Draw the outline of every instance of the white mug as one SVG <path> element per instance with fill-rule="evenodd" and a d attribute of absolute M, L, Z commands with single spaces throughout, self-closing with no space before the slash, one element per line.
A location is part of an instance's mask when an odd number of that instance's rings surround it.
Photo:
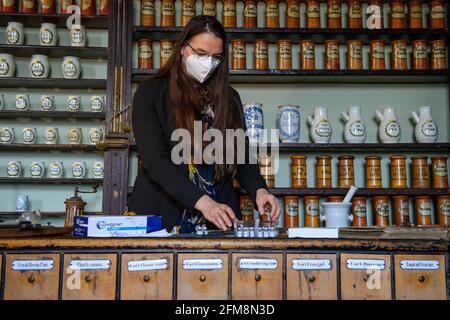
<path fill-rule="evenodd" d="M 10 54 L 2 53 L 0 55 L 0 77 L 14 77 L 15 71 L 15 63 L 14 56 Z"/>
<path fill-rule="evenodd" d="M 55 105 L 54 100 L 54 96 L 44 95 L 42 97 L 41 95 L 40 105 L 42 110 L 45 111 L 51 111 L 54 109 Z"/>
<path fill-rule="evenodd" d="M 92 96 L 90 99 L 90 105 L 91 111 L 96 112 L 102 112 L 104 108 L 104 97 L 102 96 Z"/>
<path fill-rule="evenodd" d="M 57 32 L 56 25 L 51 23 L 42 23 L 41 25 L 39 39 L 40 37 L 40 44 L 46 46 L 56 46 L 57 44 Z"/>
<path fill-rule="evenodd" d="M 72 56 L 67 56 L 63 58 L 62 69 L 63 77 L 67 79 L 78 79 L 80 76 L 81 67 L 79 58 Z"/>
<path fill-rule="evenodd" d="M 24 128 L 22 131 L 23 144 L 35 144 L 37 139 L 36 130 L 35 128 Z"/>
<path fill-rule="evenodd" d="M 68 96 L 67 101 L 67 110 L 69 111 L 76 112 L 80 110 L 81 104 L 81 97 L 79 96 Z"/>
<path fill-rule="evenodd" d="M 52 161 L 49 166 L 48 170 L 48 174 L 50 178 L 59 178 L 63 177 L 63 163 L 61 162 L 56 161 Z"/>
<path fill-rule="evenodd" d="M 71 26 L 70 32 L 71 46 L 79 47 L 83 47 L 86 46 L 86 31 L 84 26 L 76 24 L 75 24 Z"/>
<path fill-rule="evenodd" d="M 18 94 L 17 96 L 16 94 L 15 103 L 16 109 L 20 111 L 25 111 L 29 109 L 29 96 L 26 94 Z"/>
<path fill-rule="evenodd" d="M 4 127 L 2 128 L 0 128 L 0 143 L 9 144 L 7 143 L 12 143 L 14 140 L 14 128 Z"/>
<path fill-rule="evenodd" d="M 9 161 L 7 167 L 7 176 L 16 178 L 21 177 L 22 173 L 22 168 L 21 161 Z"/>
<path fill-rule="evenodd" d="M 91 144 L 95 144 L 100 142 L 103 141 L 103 132 L 102 128 L 90 128 L 89 133 L 89 143 Z"/>
<path fill-rule="evenodd" d="M 36 78 L 48 78 L 49 74 L 49 64 L 47 56 L 43 55 L 37 55 L 32 55 L 30 63 L 30 73 L 31 77 Z"/>
<path fill-rule="evenodd" d="M 45 144 L 55 144 L 57 143 L 59 134 L 58 133 L 58 128 L 54 127 L 49 127 L 44 129 L 44 138 Z"/>
<path fill-rule="evenodd" d="M 31 164 L 30 169 L 30 173 L 32 178 L 40 178 L 44 176 L 45 172 L 45 167 L 44 162 L 40 161 L 33 161 Z"/>
<path fill-rule="evenodd" d="M 6 30 L 6 40 L 7 44 L 14 45 L 23 45 L 24 43 L 24 27 L 22 23 L 16 22 L 9 22 L 7 27 Z"/>
<path fill-rule="evenodd" d="M 104 165 L 103 161 L 94 161 L 93 167 L 92 170 L 92 174 L 94 178 L 103 178 L 104 174 Z"/>
<path fill-rule="evenodd" d="M 81 161 L 76 161 L 72 163 L 72 174 L 74 178 L 84 178 L 86 174 L 86 163 Z"/>

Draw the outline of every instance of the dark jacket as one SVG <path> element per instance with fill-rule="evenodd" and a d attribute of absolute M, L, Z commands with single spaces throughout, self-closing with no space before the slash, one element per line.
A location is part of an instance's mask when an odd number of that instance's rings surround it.
<path fill-rule="evenodd" d="M 163 225 L 169 232 L 176 223 L 178 216 L 186 209 L 189 213 L 193 210 L 196 203 L 204 194 L 189 178 L 188 164 L 175 165 L 171 160 L 171 150 L 179 141 L 171 141 L 172 132 L 176 129 L 174 117 L 169 105 L 168 78 L 160 78 L 146 81 L 140 84 L 133 98 L 132 120 L 133 130 L 137 146 L 143 165 L 139 170 L 134 186 L 133 192 L 129 200 L 128 209 L 139 214 L 151 214 L 163 216 Z M 267 188 L 265 181 L 261 176 L 257 164 L 243 164 L 237 166 L 236 178 L 243 189 L 247 191 L 254 201 L 256 191 L 261 188 Z M 233 188 L 231 178 L 219 184 L 218 202 L 229 205 L 238 217 L 241 217 L 238 194 Z M 229 87 L 240 106 L 242 105 L 239 95 L 236 90 Z"/>

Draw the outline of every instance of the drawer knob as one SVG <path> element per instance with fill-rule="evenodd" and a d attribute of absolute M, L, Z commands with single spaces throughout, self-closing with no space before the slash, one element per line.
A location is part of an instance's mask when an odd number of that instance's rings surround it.
<path fill-rule="evenodd" d="M 34 283 L 35 281 L 35 279 L 33 275 L 32 274 L 27 278 L 29 279 L 27 279 L 29 283 Z"/>
<path fill-rule="evenodd" d="M 91 281 L 91 277 L 88 275 L 86 275 L 85 280 L 86 283 L 90 283 Z"/>
<path fill-rule="evenodd" d="M 149 282 L 150 281 L 150 277 L 147 275 L 146 274 L 143 278 L 144 283 L 145 282 Z"/>
<path fill-rule="evenodd" d="M 262 277 L 260 276 L 262 275 L 256 274 L 255 279 L 257 282 L 261 281 Z"/>
<path fill-rule="evenodd" d="M 314 283 L 316 281 L 316 277 L 314 276 L 310 276 L 309 275 L 308 280 L 310 283 Z"/>
<path fill-rule="evenodd" d="M 421 275 L 418 277 L 418 281 L 421 283 L 425 282 L 425 276 Z"/>
<path fill-rule="evenodd" d="M 199 278 L 199 279 L 201 282 L 205 282 L 206 280 L 206 276 L 205 275 L 201 275 Z"/>

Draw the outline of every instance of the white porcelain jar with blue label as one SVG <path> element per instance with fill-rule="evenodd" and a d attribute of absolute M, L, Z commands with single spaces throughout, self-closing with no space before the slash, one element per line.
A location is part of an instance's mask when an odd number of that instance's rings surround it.
<path fill-rule="evenodd" d="M 42 110 L 45 111 L 52 111 L 54 108 L 55 107 L 54 98 L 53 96 L 46 95 L 42 95 L 44 96 L 41 96 L 40 105 Z"/>
<path fill-rule="evenodd" d="M 294 143 L 298 142 L 299 138 L 300 126 L 300 110 L 299 112 L 300 107 L 296 105 L 283 105 L 278 107 L 279 109 L 279 115 L 278 119 L 279 123 L 277 127 L 279 130 L 279 135 L 281 143 Z"/>
<path fill-rule="evenodd" d="M 35 144 L 37 139 L 36 129 L 34 128 L 24 128 L 22 131 L 23 144 Z"/>
<path fill-rule="evenodd" d="M 260 103 L 250 103 L 243 106 L 244 113 L 244 117 L 247 130 L 247 135 L 250 142 L 254 143 L 260 141 L 262 137 L 262 131 L 264 126 L 263 113 L 263 105 Z"/>
<path fill-rule="evenodd" d="M 45 144 L 56 144 L 58 140 L 59 135 L 57 127 L 46 127 L 44 131 L 44 138 Z"/>
<path fill-rule="evenodd" d="M 76 161 L 72 163 L 72 172 L 73 178 L 84 178 L 86 174 L 86 163 L 81 161 Z"/>
<path fill-rule="evenodd" d="M 4 127 L 2 128 L 0 128 L 0 143 L 8 144 L 13 142 L 14 140 L 14 128 Z"/>
<path fill-rule="evenodd" d="M 49 166 L 48 173 L 50 178 L 62 178 L 63 176 L 63 163 L 61 162 L 56 161 L 52 161 Z"/>
<path fill-rule="evenodd" d="M 81 67 L 79 58 L 72 56 L 67 56 L 63 58 L 62 69 L 62 73 L 64 78 L 69 79 L 78 79 L 80 76 L 81 71 Z"/>
<path fill-rule="evenodd" d="M 68 96 L 67 99 L 67 110 L 73 112 L 77 112 L 80 110 L 81 104 L 81 97 L 79 96 Z"/>
<path fill-rule="evenodd" d="M 24 41 L 24 27 L 22 23 L 16 22 L 8 22 L 8 25 L 6 29 L 6 40 L 7 44 L 14 45 L 23 45 Z"/>
<path fill-rule="evenodd" d="M 13 55 L 4 53 L 0 53 L 0 77 L 14 77 L 15 73 L 15 60 Z"/>
<path fill-rule="evenodd" d="M 93 165 L 92 172 L 93 177 L 96 178 L 103 178 L 104 174 L 104 165 L 103 161 L 95 161 Z"/>
<path fill-rule="evenodd" d="M 41 178 L 44 176 L 45 172 L 45 166 L 44 162 L 40 161 L 34 161 L 31 163 L 30 170 L 30 174 L 32 178 Z"/>
<path fill-rule="evenodd" d="M 28 110 L 30 105 L 29 100 L 29 96 L 26 94 L 17 94 L 15 100 L 15 106 L 18 111 L 24 111 Z"/>
<path fill-rule="evenodd" d="M 310 132 L 311 139 L 313 143 L 329 143 L 331 139 L 332 131 L 331 125 L 328 120 L 328 112 L 327 108 L 323 107 L 315 107 L 313 116 L 308 116 L 308 121 L 311 125 Z"/>
<path fill-rule="evenodd" d="M 13 178 L 17 178 L 21 177 L 22 173 L 22 168 L 21 161 L 17 161 L 13 160 L 14 161 L 9 161 L 7 165 L 7 176 Z"/>
<path fill-rule="evenodd" d="M 32 78 L 48 78 L 49 76 L 49 66 L 48 57 L 44 55 L 35 54 L 37 55 L 32 55 L 30 62 L 30 74 Z"/>

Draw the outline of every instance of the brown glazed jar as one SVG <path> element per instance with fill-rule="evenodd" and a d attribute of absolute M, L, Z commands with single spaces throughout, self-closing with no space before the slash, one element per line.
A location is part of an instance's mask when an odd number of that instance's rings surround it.
<path fill-rule="evenodd" d="M 432 183 L 432 187 L 435 188 L 448 188 L 449 184 L 448 183 L 448 174 L 447 159 L 449 159 L 445 156 L 434 156 L 432 157 L 431 158 L 431 165 Z"/>
<path fill-rule="evenodd" d="M 412 164 L 412 188 L 430 188 L 430 180 L 428 162 L 428 157 L 424 156 L 413 156 L 412 158 L 411 156 Z"/>
<path fill-rule="evenodd" d="M 253 221 L 254 219 L 254 206 L 252 200 L 250 196 L 240 196 L 240 208 L 242 215 L 242 221 L 244 222 Z"/>
<path fill-rule="evenodd" d="M 318 0 L 306 0 L 306 27 L 309 28 L 321 28 L 320 11 L 320 1 Z"/>
<path fill-rule="evenodd" d="M 372 199 L 373 210 L 373 214 L 375 218 L 375 225 L 378 226 L 389 226 L 389 197 L 387 196 L 374 196 Z"/>
<path fill-rule="evenodd" d="M 174 43 L 170 40 L 163 39 L 165 40 L 160 40 L 160 68 L 166 64 L 172 54 L 174 46 Z"/>
<path fill-rule="evenodd" d="M 216 0 L 202 0 L 202 14 L 208 16 L 216 17 Z"/>
<path fill-rule="evenodd" d="M 444 196 L 439 196 L 435 197 L 436 202 L 435 210 L 437 214 L 437 221 L 440 225 L 449 227 L 450 225 L 450 195 L 446 195 Z"/>
<path fill-rule="evenodd" d="M 284 199 L 284 227 L 287 228 L 295 228 L 299 227 L 299 196 L 285 196 Z"/>
<path fill-rule="evenodd" d="M 300 26 L 300 0 L 286 0 L 286 27 L 289 28 L 299 28 Z"/>
<path fill-rule="evenodd" d="M 196 15 L 196 0 L 182 0 L 181 15 L 181 26 L 185 26 L 190 20 L 190 19 Z"/>
<path fill-rule="evenodd" d="M 81 14 L 83 15 L 87 15 L 92 16 L 96 14 L 96 1 L 94 0 L 81 0 Z M 52 14 L 56 13 L 56 0 L 40 0 L 40 13 L 45 14 Z"/>
<path fill-rule="evenodd" d="M 348 0 L 348 28 L 353 29 L 361 29 L 362 27 L 362 5 L 361 0 Z"/>
<path fill-rule="evenodd" d="M 401 29 L 406 27 L 406 21 L 405 4 L 403 0 L 393 0 L 391 3 L 391 28 L 394 29 Z"/>
<path fill-rule="evenodd" d="M 154 26 L 155 24 L 155 1 L 153 0 L 141 0 L 140 3 L 140 25 L 143 26 Z"/>
<path fill-rule="evenodd" d="M 347 43 L 347 69 L 350 70 L 360 70 L 363 68 L 362 51 L 362 41 L 360 40 L 349 40 Z"/>
<path fill-rule="evenodd" d="M 332 40 L 326 40 L 324 41 L 325 51 L 325 69 L 328 70 L 340 70 L 340 48 L 339 41 L 334 39 L 330 39 Z"/>
<path fill-rule="evenodd" d="M 141 39 L 137 41 L 138 43 L 138 68 L 141 69 L 151 69 L 153 68 L 152 47 L 152 40 L 148 39 Z"/>
<path fill-rule="evenodd" d="M 277 59 L 277 68 L 280 70 L 292 69 L 292 45 L 290 40 L 281 39 L 277 41 L 278 54 Z"/>
<path fill-rule="evenodd" d="M 366 227 L 367 225 L 367 212 L 366 197 L 354 197 L 352 198 L 352 202 L 351 211 L 353 216 L 352 225 L 352 226 L 359 227 Z"/>
<path fill-rule="evenodd" d="M 365 174 L 366 188 L 382 188 L 382 183 L 381 160 L 381 156 L 370 155 L 365 157 L 366 164 L 365 165 Z"/>
<path fill-rule="evenodd" d="M 1 0 L 0 3 L 0 12 L 7 13 L 13 13 L 17 12 L 18 8 L 18 4 L 16 0 Z"/>
<path fill-rule="evenodd" d="M 223 26 L 226 28 L 232 28 L 236 27 L 236 0 L 223 0 L 222 19 Z"/>
<path fill-rule="evenodd" d="M 384 70 L 386 69 L 385 60 L 385 41 L 383 40 L 372 40 L 370 43 L 370 69 L 373 70 Z"/>
<path fill-rule="evenodd" d="M 343 156 L 338 156 L 338 187 L 341 188 L 349 188 L 353 185 L 355 184 L 354 175 L 354 159 L 355 157 L 351 155 L 341 155 Z"/>
<path fill-rule="evenodd" d="M 161 10 L 160 15 L 161 17 L 160 22 L 160 26 L 163 27 L 175 26 L 175 0 L 161 0 Z"/>
<path fill-rule="evenodd" d="M 265 0 L 265 24 L 266 28 L 279 28 L 279 0 Z"/>
<path fill-rule="evenodd" d="M 245 28 L 256 28 L 257 26 L 257 4 L 256 0 L 244 0 L 244 6 L 243 21 L 244 19 L 243 26 Z"/>
<path fill-rule="evenodd" d="M 410 225 L 409 204 L 409 197 L 407 196 L 394 196 L 392 197 L 393 201 L 393 212 L 394 224 L 397 226 L 408 226 Z"/>
<path fill-rule="evenodd" d="M 410 0 L 409 7 L 409 28 L 414 29 L 422 29 L 423 27 L 423 5 L 422 0 Z"/>
<path fill-rule="evenodd" d="M 379 10 L 380 15 L 379 19 L 380 29 L 383 29 L 384 27 L 384 1 L 382 0 L 373 0 L 369 1 L 369 6 L 376 6 Z M 373 18 L 373 21 L 377 23 L 378 21 L 378 20 L 375 15 Z M 376 29 L 376 25 L 372 25 L 372 29 Z M 372 18 L 372 15 L 369 17 Z M 375 13 L 376 12 L 372 13 L 375 14 Z"/>
<path fill-rule="evenodd" d="M 433 40 L 435 41 L 431 41 L 431 69 L 434 70 L 440 70 L 447 69 L 447 64 L 446 45 L 446 41 L 444 40 Z"/>
<path fill-rule="evenodd" d="M 21 12 L 24 13 L 35 13 L 36 11 L 36 7 L 35 0 L 22 0 Z M 65 2 L 63 1 L 62 1 L 61 5 Z"/>
<path fill-rule="evenodd" d="M 246 68 L 246 41 L 243 39 L 233 39 L 235 40 L 231 40 L 232 52 L 232 64 L 231 69 L 236 70 L 245 70 Z"/>
<path fill-rule="evenodd" d="M 391 162 L 390 166 L 391 184 L 391 188 L 407 188 L 407 182 L 406 161 L 406 157 L 401 155 L 394 155 L 390 157 Z"/>
<path fill-rule="evenodd" d="M 315 45 L 313 40 L 304 40 L 300 41 L 300 69 L 303 70 L 314 70 L 315 68 Z"/>
<path fill-rule="evenodd" d="M 344 198 L 343 196 L 329 196 L 327 200 L 329 202 L 342 202 Z"/>
<path fill-rule="evenodd" d="M 104 16 L 108 15 L 109 9 L 109 0 L 100 0 L 99 5 L 99 14 L 100 16 Z"/>
<path fill-rule="evenodd" d="M 320 222 L 319 201 L 319 196 L 305 196 L 304 199 L 305 217 L 305 221 L 304 226 L 307 227 L 320 227 Z"/>
<path fill-rule="evenodd" d="M 307 157 L 303 155 L 292 155 L 291 158 L 291 187 L 294 188 L 307 188 L 307 168 L 306 161 Z"/>
<path fill-rule="evenodd" d="M 392 56 L 391 61 L 393 71 L 394 70 L 404 70 L 408 69 L 407 60 L 407 41 L 405 40 L 395 40 L 391 42 L 392 52 Z"/>
<path fill-rule="evenodd" d="M 342 13 L 341 0 L 327 0 L 327 28 L 342 28 Z"/>
<path fill-rule="evenodd" d="M 261 176 L 265 179 L 268 188 L 274 188 L 275 184 L 274 164 L 271 156 L 262 156 L 264 157 L 260 157 L 260 161 L 259 163 Z"/>
<path fill-rule="evenodd" d="M 76 1 L 74 0 L 62 0 L 60 3 L 60 10 L 61 14 L 69 14 L 72 12 L 67 9 L 72 5 L 75 5 L 76 3 Z M 34 3 L 34 0 L 27 0 L 29 1 L 24 1 L 22 2 L 23 4 L 27 2 L 29 3 L 32 2 Z M 34 12 L 36 12 L 35 10 Z"/>
<path fill-rule="evenodd" d="M 429 196 L 417 196 L 414 197 L 414 201 L 415 224 L 417 226 L 431 225 L 432 223 L 432 210 L 431 197 Z"/>
<path fill-rule="evenodd" d="M 331 164 L 331 156 L 325 155 L 321 156 L 316 156 L 316 188 L 332 188 Z"/>
<path fill-rule="evenodd" d="M 262 39 L 256 39 L 254 43 L 254 68 L 260 70 L 264 70 L 268 69 L 268 43 L 266 40 Z"/>
<path fill-rule="evenodd" d="M 412 59 L 412 66 L 413 70 L 424 70 L 428 69 L 428 62 L 427 45 L 427 41 L 425 40 L 414 40 L 412 43 L 413 50 Z"/>
<path fill-rule="evenodd" d="M 430 0 L 429 5 L 430 19 L 430 23 L 429 28 L 432 29 L 440 29 L 445 28 L 445 14 L 444 1 L 440 0 Z"/>

